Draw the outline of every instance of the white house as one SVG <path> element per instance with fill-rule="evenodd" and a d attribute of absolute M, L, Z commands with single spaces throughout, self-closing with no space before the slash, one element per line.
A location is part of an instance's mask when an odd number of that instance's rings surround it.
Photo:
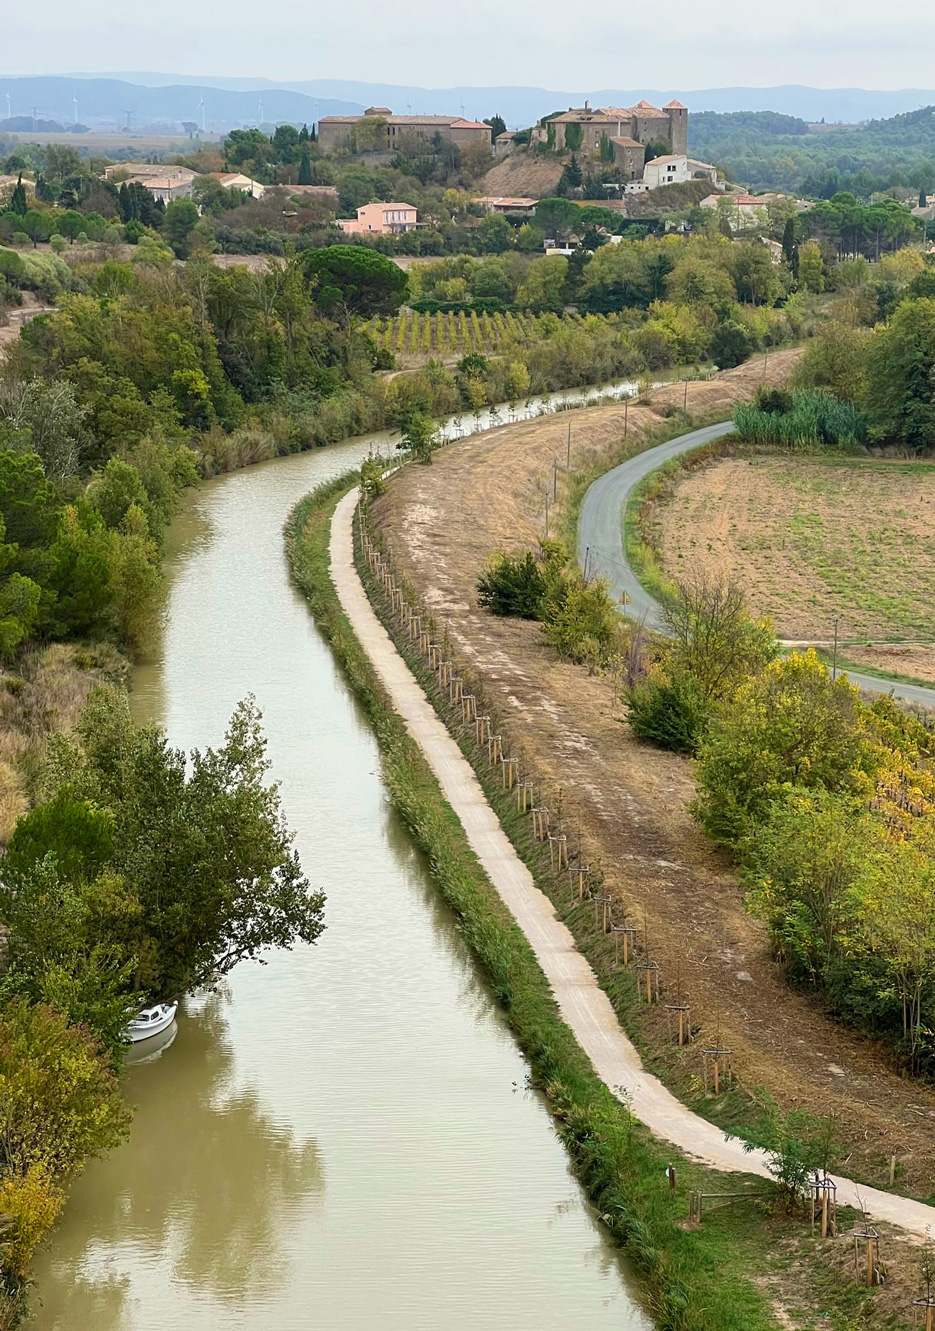
<path fill-rule="evenodd" d="M 713 165 L 692 159 L 686 155 L 666 154 L 655 158 L 645 164 L 641 180 L 628 183 L 625 191 L 629 193 L 650 191 L 666 185 L 682 183 L 699 178 L 707 178 L 713 184 L 717 185 L 717 170 Z"/>

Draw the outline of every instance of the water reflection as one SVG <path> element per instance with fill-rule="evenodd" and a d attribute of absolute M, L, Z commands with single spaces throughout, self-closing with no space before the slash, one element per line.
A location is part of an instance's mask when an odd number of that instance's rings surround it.
<path fill-rule="evenodd" d="M 322 1164 L 315 1141 L 297 1141 L 291 1131 L 270 1119 L 255 1088 L 238 1088 L 234 1082 L 234 1054 L 225 1019 L 226 995 L 218 994 L 194 1003 L 178 1018 L 180 1032 L 169 1059 L 155 1059 L 128 1072 L 127 1095 L 136 1108 L 132 1143 L 119 1149 L 76 1183 L 69 1202 L 69 1224 L 59 1231 L 53 1243 L 50 1278 L 42 1283 L 44 1324 L 93 1327 L 97 1331 L 118 1331 L 127 1315 L 130 1279 L 107 1269 L 127 1264 L 158 1265 L 168 1279 L 210 1291 L 228 1305 L 264 1300 L 286 1279 L 288 1263 L 282 1243 L 282 1223 L 325 1186 Z M 183 1195 L 177 1186 L 180 1177 L 186 1181 Z"/>

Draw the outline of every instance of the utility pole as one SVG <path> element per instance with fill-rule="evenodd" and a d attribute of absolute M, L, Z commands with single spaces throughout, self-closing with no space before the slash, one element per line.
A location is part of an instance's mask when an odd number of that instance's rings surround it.
<path fill-rule="evenodd" d="M 570 471 L 571 445 L 571 422 L 569 419 L 567 433 L 567 454 L 566 469 Z"/>
<path fill-rule="evenodd" d="M 625 406 L 624 433 L 624 439 L 627 440 L 628 430 L 628 406 L 630 398 L 628 393 L 624 400 Z"/>
<path fill-rule="evenodd" d="M 552 496 L 553 502 L 557 502 L 557 474 L 558 468 L 557 457 L 553 457 L 553 491 Z"/>

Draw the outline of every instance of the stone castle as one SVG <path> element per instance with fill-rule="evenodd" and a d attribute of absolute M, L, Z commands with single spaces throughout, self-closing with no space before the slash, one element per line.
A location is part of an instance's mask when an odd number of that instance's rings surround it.
<path fill-rule="evenodd" d="M 580 146 L 575 150 L 586 156 L 598 156 L 605 138 L 613 149 L 614 162 L 634 179 L 642 174 L 646 145 L 657 142 L 667 144 L 668 155 L 687 156 L 688 134 L 688 109 L 675 99 L 660 110 L 644 100 L 631 108 L 591 108 L 586 101 L 584 108 L 574 109 L 550 119 L 550 124 L 554 126 L 555 148 L 561 151 L 573 145 L 578 136 L 578 131 L 571 132 L 572 144 L 568 144 L 569 126 L 580 127 Z"/>

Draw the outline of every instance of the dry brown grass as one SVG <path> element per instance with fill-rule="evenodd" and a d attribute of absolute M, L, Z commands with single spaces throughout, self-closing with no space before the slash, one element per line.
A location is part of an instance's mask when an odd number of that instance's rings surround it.
<path fill-rule="evenodd" d="M 812 641 L 831 638 L 834 618 L 839 615 L 840 640 L 935 640 L 935 606 L 930 593 L 935 574 L 935 467 L 916 463 L 854 460 L 844 463 L 809 457 L 755 454 L 721 459 L 695 471 L 684 473 L 654 516 L 655 541 L 664 570 L 674 578 L 689 569 L 715 575 L 728 571 L 741 581 L 752 609 L 771 617 L 783 638 Z"/>
<path fill-rule="evenodd" d="M 590 863 L 602 865 L 608 888 L 649 938 L 651 951 L 671 987 L 678 972 L 700 1030 L 700 1040 L 686 1056 L 666 1042 L 664 1013 L 643 1009 L 643 1034 L 677 1086 L 687 1091 L 701 1070 L 700 1048 L 716 1034 L 734 1050 L 734 1062 L 744 1088 L 768 1087 L 784 1104 L 836 1115 L 850 1150 L 849 1172 L 886 1184 L 888 1155 L 899 1153 L 908 1187 L 927 1194 L 935 1185 L 935 1093 L 898 1077 L 885 1052 L 826 1018 L 812 1000 L 790 990 L 772 959 L 764 930 L 743 909 L 741 889 L 726 858 L 712 850 L 688 812 L 695 787 L 686 761 L 636 742 L 606 680 L 558 660 L 534 623 L 494 618 L 477 609 L 475 580 L 491 550 L 527 547 L 543 530 L 543 493 L 554 457 L 563 455 L 568 419 L 572 421 L 575 462 L 610 465 L 624 454 L 622 406 L 612 405 L 502 428 L 442 450 L 431 467 L 404 467 L 376 506 L 375 521 L 397 570 L 431 609 L 462 667 L 478 680 L 524 770 L 534 773 L 546 804 L 562 807 L 565 826 Z M 689 387 L 689 408 L 697 415 L 730 411 L 731 403 L 751 393 L 762 375 L 761 362 Z M 664 399 L 682 397 L 680 386 L 658 393 L 655 405 L 629 410 L 630 447 L 662 417 Z M 770 379 L 784 378 L 795 358 L 794 351 L 769 358 Z M 559 510 L 570 487 L 561 479 Z"/>
<path fill-rule="evenodd" d="M 55 644 L 26 653 L 15 669 L 0 673 L 0 844 L 6 844 L 18 818 L 26 811 L 50 736 L 58 731 L 67 733 L 75 727 L 91 691 L 100 684 L 126 681 L 128 670 L 126 661 L 115 648 L 104 645 Z"/>

